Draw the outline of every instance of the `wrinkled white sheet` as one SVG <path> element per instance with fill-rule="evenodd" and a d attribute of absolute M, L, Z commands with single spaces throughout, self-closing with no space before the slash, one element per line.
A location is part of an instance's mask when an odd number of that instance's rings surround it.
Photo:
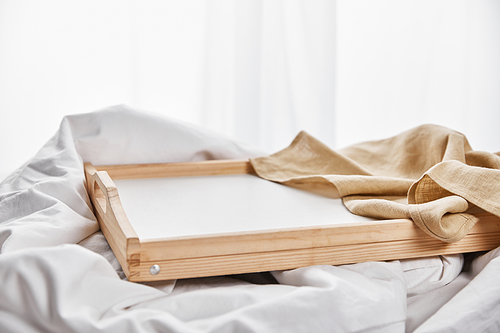
<path fill-rule="evenodd" d="M 401 332 L 408 331 L 429 332 L 500 332 L 500 284 L 496 281 L 500 273 L 500 250 L 465 258 L 461 255 L 389 262 L 378 262 L 341 266 L 312 266 L 289 271 L 149 283 L 131 283 L 126 280 L 120 266 L 100 232 L 91 210 L 84 186 L 83 161 L 101 164 L 172 162 L 230 158 L 246 158 L 266 154 L 257 149 L 190 125 L 133 110 L 124 106 L 116 106 L 98 112 L 64 117 L 58 132 L 34 157 L 8 177 L 0 185 L 0 332 Z"/>

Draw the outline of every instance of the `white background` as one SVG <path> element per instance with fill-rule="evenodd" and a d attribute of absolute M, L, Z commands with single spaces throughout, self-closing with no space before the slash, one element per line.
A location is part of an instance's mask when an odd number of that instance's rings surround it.
<path fill-rule="evenodd" d="M 474 149 L 492 151 L 500 150 L 500 73 L 500 1 L 395 1 L 325 1 L 152 1 L 0 0 L 0 179 L 25 162 L 55 133 L 63 115 L 93 111 L 114 104 L 126 104 L 203 126 L 262 147 L 271 152 L 284 148 L 300 130 L 305 130 L 334 148 L 361 141 L 384 138 L 423 123 L 436 123 L 461 131 L 467 135 Z"/>

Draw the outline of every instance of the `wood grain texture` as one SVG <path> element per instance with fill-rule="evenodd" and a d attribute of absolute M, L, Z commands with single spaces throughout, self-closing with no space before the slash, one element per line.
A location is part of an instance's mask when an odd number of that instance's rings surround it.
<path fill-rule="evenodd" d="M 119 197 L 118 190 L 111 179 L 170 177 L 251 173 L 253 169 L 248 161 L 231 161 L 218 161 L 137 165 L 103 166 L 94 167 L 90 163 L 85 164 L 87 188 L 102 231 L 130 281 L 150 281 L 289 269 L 313 265 L 335 265 L 371 261 L 390 260 L 489 250 L 500 245 L 500 218 L 488 213 L 475 214 L 480 220 L 465 238 L 455 243 L 444 243 L 427 235 L 410 220 L 400 219 L 315 227 L 291 228 L 250 232 L 227 233 L 212 235 L 147 240 L 139 240 L 123 209 Z M 161 266 L 159 275 L 150 275 L 149 270 L 154 263 Z"/>
<path fill-rule="evenodd" d="M 420 229 L 411 220 L 399 219 L 397 220 L 384 220 L 373 222 L 356 223 L 323 227 L 310 227 L 276 230 L 269 230 L 258 232 L 246 232 L 227 234 L 188 237 L 169 239 L 142 240 L 140 250 L 142 260 L 148 261 L 202 257 L 270 251 L 279 251 L 291 249 L 301 249 L 332 246 L 390 242 L 400 240 L 424 240 L 433 239 Z M 469 234 L 486 234 L 494 232 L 500 232 L 500 219 L 490 214 L 478 214 L 479 221 L 473 228 Z"/>
<path fill-rule="evenodd" d="M 149 262 L 143 260 L 139 266 L 134 268 L 134 278 L 130 281 L 151 281 L 161 279 L 168 280 L 173 279 L 198 277 L 278 270 L 283 270 L 315 265 L 338 265 L 374 261 L 392 260 L 471 252 L 489 250 L 496 247 L 500 244 L 500 232 L 484 234 L 470 234 L 457 243 L 445 243 L 439 240 L 429 237 L 425 239 L 369 243 L 365 244 L 350 244 L 328 247 L 319 247 L 303 249 L 263 252 L 172 260 L 168 260 Z M 149 274 L 149 268 L 154 264 L 158 264 L 162 270 L 156 277 Z"/>
<path fill-rule="evenodd" d="M 250 174 L 254 173 L 253 167 L 248 160 L 212 160 L 208 161 L 194 162 L 172 163 L 142 164 L 114 165 L 95 166 L 96 170 L 101 171 L 106 171 L 112 179 L 124 179 L 147 178 L 198 176 L 238 174 Z"/>

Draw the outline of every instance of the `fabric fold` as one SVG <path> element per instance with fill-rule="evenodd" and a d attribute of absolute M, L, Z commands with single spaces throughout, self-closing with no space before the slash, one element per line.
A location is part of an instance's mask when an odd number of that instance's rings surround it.
<path fill-rule="evenodd" d="M 466 212 L 474 205 L 500 217 L 500 155 L 490 153 L 473 151 L 464 135 L 450 129 L 435 125 L 422 125 L 385 140 L 360 143 L 335 152 L 305 132 L 300 132 L 290 146 L 279 152 L 270 156 L 250 159 L 257 174 L 265 179 L 316 192 L 321 188 L 323 194 L 333 197 L 341 197 L 346 207 L 354 214 L 383 219 L 410 218 L 424 231 L 431 236 L 446 242 L 456 242 L 463 238 L 479 219 Z"/>

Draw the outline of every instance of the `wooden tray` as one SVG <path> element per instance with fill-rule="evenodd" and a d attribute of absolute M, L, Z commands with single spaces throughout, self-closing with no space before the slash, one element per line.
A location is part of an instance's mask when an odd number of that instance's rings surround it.
<path fill-rule="evenodd" d="M 323 208 L 318 208 L 318 223 L 313 217 L 302 223 L 300 213 L 294 212 L 298 205 L 291 203 L 284 211 L 269 212 L 270 207 L 245 207 L 245 202 L 236 205 L 232 194 L 251 190 L 252 185 L 245 186 L 229 193 L 231 200 L 222 203 L 227 208 L 237 207 L 247 224 L 238 223 L 240 218 L 222 222 L 224 215 L 210 209 L 203 211 L 199 199 L 191 204 L 181 205 L 177 201 L 169 206 L 168 199 L 149 197 L 148 187 L 138 194 L 143 199 L 122 204 L 115 182 L 121 186 L 120 180 L 129 179 L 153 178 L 148 185 L 163 184 L 160 178 L 177 177 L 180 183 L 193 177 L 224 175 L 248 175 L 258 181 L 280 187 L 272 190 L 290 189 L 290 196 L 300 195 L 293 191 L 305 192 L 263 180 L 255 176 L 250 162 L 246 160 L 221 160 L 215 161 L 178 163 L 95 166 L 85 162 L 86 185 L 100 227 L 130 281 L 150 281 L 281 270 L 320 264 L 336 265 L 370 261 L 391 260 L 490 250 L 500 245 L 500 218 L 488 213 L 478 213 L 479 221 L 465 238 L 458 242 L 449 244 L 430 237 L 413 224 L 411 220 L 402 219 L 390 220 L 374 220 L 343 213 L 340 221 L 332 217 L 332 223 L 324 222 L 324 217 L 332 212 L 322 213 Z M 189 227 L 189 222 L 184 219 L 169 221 L 157 225 L 161 232 L 155 226 L 143 227 L 141 221 L 131 223 L 125 212 L 133 205 L 136 212 L 145 206 L 144 218 L 148 220 L 150 215 L 147 210 L 152 202 L 159 202 L 165 212 L 177 207 L 182 212 L 197 212 L 210 221 L 208 230 L 200 231 Z M 198 193 L 196 186 L 192 182 L 183 189 L 178 184 L 171 190 L 183 192 L 175 200 L 189 199 L 191 193 Z M 339 202 L 335 203 L 333 198 L 313 199 L 314 204 L 323 200 L 330 200 L 340 210 Z M 292 214 L 294 218 L 279 219 L 280 212 Z M 266 189 L 262 193 L 276 197 L 277 202 L 284 202 Z M 265 211 L 252 221 L 252 215 Z M 170 187 L 161 185 L 163 193 Z M 142 218 L 135 212 L 135 220 Z M 203 225 L 205 218 L 196 222 Z M 213 205 L 205 204 L 205 210 Z M 273 220 L 269 224 L 265 216 Z"/>

